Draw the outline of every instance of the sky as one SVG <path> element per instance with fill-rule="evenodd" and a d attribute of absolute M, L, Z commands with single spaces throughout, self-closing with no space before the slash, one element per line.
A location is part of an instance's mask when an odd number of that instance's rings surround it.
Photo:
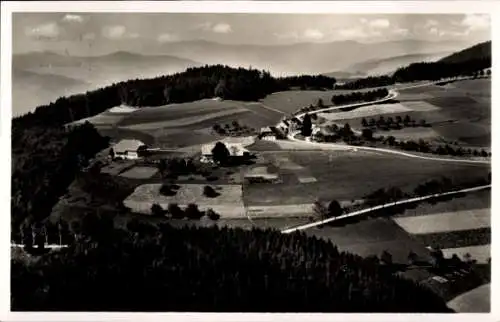
<path fill-rule="evenodd" d="M 265 45 L 288 44 L 300 42 L 327 42 L 349 40 L 364 42 L 379 42 L 406 39 L 414 39 L 438 41 L 447 40 L 463 40 L 472 43 L 490 40 L 490 19 L 488 15 L 472 14 L 468 15 L 450 14 L 431 15 L 427 14 L 394 14 L 390 15 L 370 14 L 240 14 L 224 13 L 220 14 L 156 13 L 13 13 L 13 53 L 48 50 L 61 51 L 75 55 L 89 51 L 96 53 L 103 53 L 125 49 L 141 53 L 146 44 L 165 44 L 170 42 L 194 40 L 204 40 L 228 44 L 250 44 Z"/>

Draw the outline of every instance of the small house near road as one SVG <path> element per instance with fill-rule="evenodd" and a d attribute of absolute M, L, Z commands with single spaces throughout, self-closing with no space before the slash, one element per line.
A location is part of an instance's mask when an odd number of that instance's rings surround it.
<path fill-rule="evenodd" d="M 144 143 L 138 140 L 134 140 L 125 139 L 127 140 L 122 140 L 117 143 L 112 147 L 116 158 L 120 158 L 127 159 L 139 159 L 139 152 L 146 147 Z"/>
<path fill-rule="evenodd" d="M 241 143 L 234 143 L 222 142 L 227 148 L 232 158 L 236 157 L 237 158 L 246 157 L 250 156 L 250 152 L 245 148 L 243 147 Z M 201 161 L 204 162 L 210 162 L 212 159 L 212 151 L 215 146 L 216 143 L 209 143 L 201 146 L 201 155 L 202 153 Z"/>

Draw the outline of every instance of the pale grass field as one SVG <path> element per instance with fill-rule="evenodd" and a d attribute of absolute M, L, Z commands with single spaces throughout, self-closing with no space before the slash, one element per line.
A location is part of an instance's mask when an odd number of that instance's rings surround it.
<path fill-rule="evenodd" d="M 205 122 L 215 118 L 236 115 L 243 113 L 248 113 L 247 109 L 240 107 L 234 107 L 233 109 L 229 109 L 201 115 L 189 117 L 179 118 L 172 120 L 168 120 L 156 122 L 152 122 L 129 125 L 124 127 L 129 129 L 146 131 L 147 130 L 153 130 L 161 128 L 174 128 L 192 125 Z"/>
<path fill-rule="evenodd" d="M 176 203 L 182 208 L 191 203 L 196 204 L 201 211 L 211 208 L 223 218 L 246 218 L 245 211 L 242 199 L 242 189 L 241 185 L 211 185 L 220 195 L 214 198 L 208 198 L 203 195 L 203 187 L 206 185 L 196 184 L 182 184 L 175 196 L 164 196 L 159 193 L 162 184 L 147 184 L 137 187 L 133 193 L 124 200 L 124 205 L 137 212 L 147 214 L 151 214 L 151 207 L 153 203 L 158 203 L 166 210 L 169 203 Z"/>
<path fill-rule="evenodd" d="M 400 217 L 394 218 L 395 222 L 409 233 L 412 234 L 424 234 L 446 232 L 485 228 L 491 227 L 491 211 L 487 208 L 482 209 L 468 210 L 454 212 L 440 213 L 428 215 L 405 217 Z"/>
<path fill-rule="evenodd" d="M 379 133 L 374 134 L 374 137 L 380 136 L 382 135 L 386 137 L 388 136 L 392 136 L 399 140 L 414 140 L 418 141 L 420 139 L 434 139 L 440 137 L 438 133 L 431 128 L 425 127 L 406 127 L 408 128 L 403 128 L 399 130 L 383 131 L 377 132 Z"/>
<path fill-rule="evenodd" d="M 481 264 L 485 264 L 491 256 L 491 245 L 481 245 L 453 248 L 442 249 L 443 254 L 446 258 L 450 258 L 454 254 L 458 255 L 459 258 L 464 259 L 464 254 L 470 254 L 472 259 L 477 260 L 477 263 Z"/>
<path fill-rule="evenodd" d="M 400 103 L 394 103 L 392 104 L 381 104 L 365 106 L 356 109 L 351 111 L 342 112 L 324 113 L 318 113 L 318 116 L 323 117 L 328 120 L 340 120 L 353 119 L 363 117 L 367 117 L 379 115 L 383 114 L 400 113 L 410 112 L 414 110 Z"/>
<path fill-rule="evenodd" d="M 131 169 L 120 174 L 120 176 L 128 178 L 137 179 L 146 179 L 150 178 L 158 172 L 157 168 L 151 167 L 136 166 Z"/>
<path fill-rule="evenodd" d="M 319 116 L 331 121 L 353 119 L 364 117 L 370 117 L 387 114 L 416 112 L 426 112 L 440 109 L 433 105 L 423 101 L 406 101 L 402 103 L 394 103 L 370 105 L 360 107 L 351 111 L 327 113 L 318 113 Z"/>
<path fill-rule="evenodd" d="M 485 284 L 465 293 L 458 296 L 447 303 L 448 307 L 459 313 L 485 313 L 491 311 L 490 299 L 491 295 L 491 288 L 490 284 Z"/>

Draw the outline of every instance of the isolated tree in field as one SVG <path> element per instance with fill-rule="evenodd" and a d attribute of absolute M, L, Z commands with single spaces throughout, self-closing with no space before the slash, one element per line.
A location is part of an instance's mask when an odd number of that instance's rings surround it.
<path fill-rule="evenodd" d="M 317 102 L 317 107 L 320 109 L 324 107 L 324 103 L 322 99 L 320 97 Z"/>
<path fill-rule="evenodd" d="M 363 127 L 367 127 L 368 125 L 368 123 L 366 119 L 364 118 L 362 118 L 361 123 L 361 124 Z"/>
<path fill-rule="evenodd" d="M 463 256 L 465 262 L 467 263 L 471 263 L 472 261 L 472 257 L 470 253 L 465 253 Z"/>
<path fill-rule="evenodd" d="M 216 219 L 217 221 L 220 217 L 220 215 L 215 212 L 212 208 L 210 208 L 206 210 L 206 213 L 205 213 L 208 218 L 215 221 Z"/>
<path fill-rule="evenodd" d="M 316 200 L 313 204 L 313 212 L 315 215 L 316 216 L 322 219 L 326 218 L 327 213 L 327 209 L 326 208 L 320 200 Z"/>
<path fill-rule="evenodd" d="M 212 156 L 215 162 L 216 162 L 223 165 L 227 163 L 228 161 L 230 156 L 230 152 L 224 143 L 221 142 L 217 142 L 211 152 L 212 152 Z"/>
<path fill-rule="evenodd" d="M 168 213 L 173 217 L 171 218 L 180 219 L 184 218 L 185 215 L 183 210 L 175 203 L 169 203 L 169 204 L 167 209 Z"/>
<path fill-rule="evenodd" d="M 312 123 L 310 115 L 306 113 L 304 116 L 301 129 L 301 134 L 306 137 L 310 136 L 312 132 Z"/>
<path fill-rule="evenodd" d="M 489 68 L 486 72 L 487 77 L 488 76 L 491 76 L 491 71 Z"/>
<path fill-rule="evenodd" d="M 479 73 L 479 74 L 481 77 L 484 76 L 484 70 L 480 70 Z"/>
<path fill-rule="evenodd" d="M 372 140 L 373 138 L 373 131 L 370 129 L 366 128 L 362 130 L 362 134 L 363 138 L 367 139 L 368 140 Z"/>
<path fill-rule="evenodd" d="M 219 195 L 217 191 L 215 191 L 215 189 L 210 186 L 206 185 L 203 189 L 203 195 L 207 197 L 212 198 L 217 197 Z"/>
<path fill-rule="evenodd" d="M 203 215 L 203 213 L 199 210 L 197 205 L 193 203 L 189 203 L 185 210 L 185 214 L 188 219 L 200 219 Z"/>
<path fill-rule="evenodd" d="M 151 207 L 151 214 L 156 217 L 158 217 L 163 216 L 165 212 L 164 211 L 162 207 L 158 203 L 154 203 Z"/>
<path fill-rule="evenodd" d="M 334 217 L 334 218 L 339 216 L 342 215 L 343 211 L 343 209 L 340 204 L 337 200 L 332 200 L 328 205 L 327 211 L 328 213 L 328 217 Z"/>
<path fill-rule="evenodd" d="M 395 144 L 396 140 L 394 136 L 389 136 L 388 138 L 387 136 L 387 141 L 390 146 L 393 146 Z"/>

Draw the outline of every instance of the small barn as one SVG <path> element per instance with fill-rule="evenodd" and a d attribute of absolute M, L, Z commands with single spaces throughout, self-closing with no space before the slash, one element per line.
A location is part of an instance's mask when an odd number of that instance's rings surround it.
<path fill-rule="evenodd" d="M 125 139 L 127 140 L 122 140 L 117 143 L 112 147 L 116 158 L 120 158 L 127 159 L 138 159 L 140 156 L 140 151 L 144 149 L 147 146 L 143 142 L 133 139 Z"/>

